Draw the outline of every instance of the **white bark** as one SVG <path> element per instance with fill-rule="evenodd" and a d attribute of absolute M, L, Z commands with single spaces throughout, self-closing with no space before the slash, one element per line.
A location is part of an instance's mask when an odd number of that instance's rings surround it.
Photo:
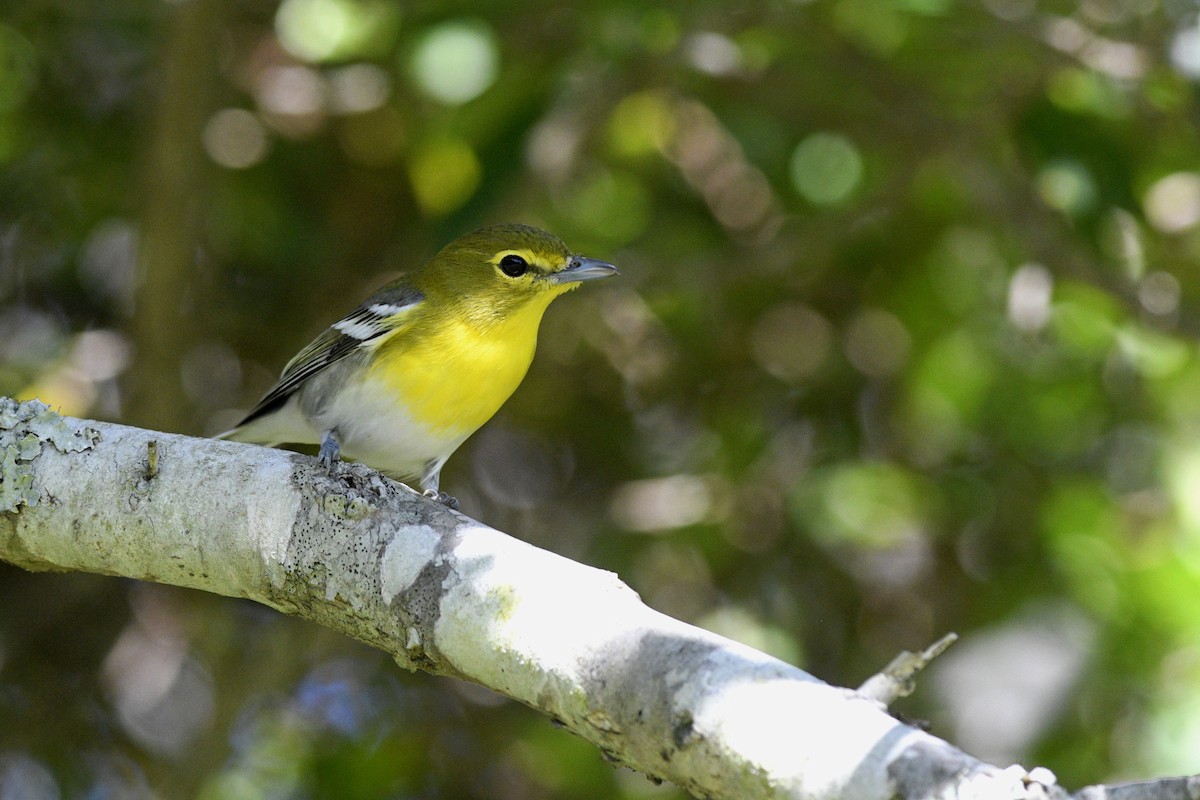
<path fill-rule="evenodd" d="M 505 535 L 431 501 L 363 466 L 346 464 L 330 479 L 306 456 L 261 447 L 158 433 L 116 425 L 59 418 L 38 404 L 0 400 L 0 558 L 33 570 L 72 570 L 127 576 L 256 600 L 281 611 L 322 623 L 388 652 L 403 666 L 472 680 L 532 706 L 598 746 L 610 758 L 709 798 L 1007 798 L 1065 796 L 1048 771 L 993 767 L 891 717 L 880 704 L 828 684 L 769 656 L 657 613 L 611 573 L 584 566 Z"/>

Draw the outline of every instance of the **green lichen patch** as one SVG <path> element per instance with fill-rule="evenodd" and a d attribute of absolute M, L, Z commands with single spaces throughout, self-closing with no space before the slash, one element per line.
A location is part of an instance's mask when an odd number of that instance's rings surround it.
<path fill-rule="evenodd" d="M 3 448 L 3 458 L 0 462 L 0 512 L 16 511 L 22 504 L 29 506 L 37 505 L 41 492 L 34 488 L 32 468 L 28 462 L 20 460 L 17 447 L 9 445 Z"/>
<path fill-rule="evenodd" d="M 0 512 L 16 511 L 20 506 L 35 506 L 40 499 L 41 493 L 34 483 L 33 461 L 41 454 L 43 443 L 49 443 L 61 452 L 79 452 L 93 447 L 100 437 L 99 431 L 89 427 L 73 428 L 66 420 L 38 399 L 20 403 L 9 397 L 0 397 Z"/>

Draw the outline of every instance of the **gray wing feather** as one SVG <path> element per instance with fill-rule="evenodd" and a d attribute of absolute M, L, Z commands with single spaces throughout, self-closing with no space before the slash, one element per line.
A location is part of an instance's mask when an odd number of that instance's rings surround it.
<path fill-rule="evenodd" d="M 378 292 L 349 314 L 327 329 L 296 355 L 285 367 L 278 382 L 263 396 L 238 427 L 245 425 L 280 408 L 308 379 L 363 347 L 369 348 L 374 340 L 395 330 L 401 323 L 406 312 L 421 302 L 425 297 L 419 290 L 398 285 Z"/>

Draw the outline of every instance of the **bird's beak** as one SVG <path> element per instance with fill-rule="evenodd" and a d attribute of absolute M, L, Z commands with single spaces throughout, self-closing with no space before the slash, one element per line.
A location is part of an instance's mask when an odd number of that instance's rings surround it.
<path fill-rule="evenodd" d="M 554 283 L 561 284 L 575 283 L 608 277 L 620 273 L 614 265 L 602 261 L 580 257 L 573 257 L 567 267 L 560 271 L 546 275 L 546 279 Z"/>

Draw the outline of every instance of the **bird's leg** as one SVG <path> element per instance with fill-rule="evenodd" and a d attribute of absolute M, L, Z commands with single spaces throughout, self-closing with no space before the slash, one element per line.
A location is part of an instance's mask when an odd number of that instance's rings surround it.
<path fill-rule="evenodd" d="M 445 505 L 453 510 L 457 510 L 459 506 L 458 500 L 447 493 L 439 491 L 440 471 L 445 459 L 432 460 L 426 464 L 425 470 L 420 480 L 420 485 L 424 495 Z"/>
<path fill-rule="evenodd" d="M 335 468 L 335 464 L 339 461 L 340 449 L 340 445 L 337 439 L 338 433 L 337 429 L 333 428 L 324 433 L 319 447 L 318 456 L 318 463 L 325 468 L 327 475 L 332 475 Z"/>

